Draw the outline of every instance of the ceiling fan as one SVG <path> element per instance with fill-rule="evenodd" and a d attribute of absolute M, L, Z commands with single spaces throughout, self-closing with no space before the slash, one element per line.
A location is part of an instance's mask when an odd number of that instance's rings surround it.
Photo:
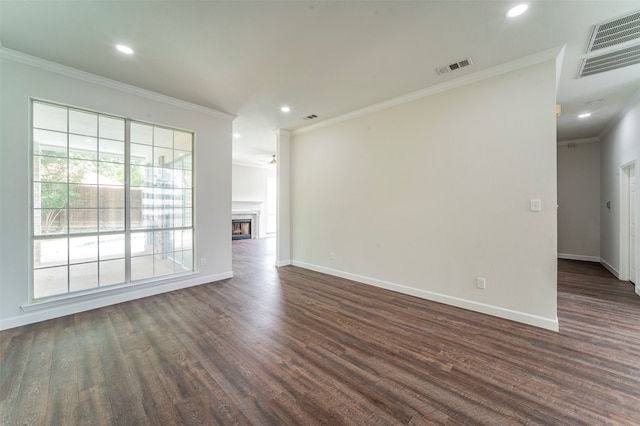
<path fill-rule="evenodd" d="M 264 160 L 261 160 L 258 162 L 270 165 L 275 165 L 277 162 L 276 158 L 276 154 L 272 154 L 272 159 L 268 161 Z"/>

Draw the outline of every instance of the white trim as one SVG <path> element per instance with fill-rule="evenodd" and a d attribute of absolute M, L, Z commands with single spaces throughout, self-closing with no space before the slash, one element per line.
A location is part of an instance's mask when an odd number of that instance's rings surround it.
<path fill-rule="evenodd" d="M 347 279 L 381 288 L 457 307 L 535 326 L 553 331 L 559 331 L 559 326 L 558 318 L 552 319 L 526 313 L 483 303 L 410 287 L 359 275 L 311 264 L 295 260 L 292 260 L 292 265 L 322 273 Z"/>
<path fill-rule="evenodd" d="M 275 264 L 277 268 L 278 267 L 287 266 L 292 264 L 292 261 L 289 259 L 286 260 L 278 261 L 277 260 Z"/>
<path fill-rule="evenodd" d="M 259 164 L 253 163 L 249 161 L 240 161 L 232 160 L 232 165 L 236 166 L 247 167 L 263 169 L 272 169 L 275 167 L 269 162 L 267 162 L 263 164 Z"/>
<path fill-rule="evenodd" d="M 544 62 L 549 60 L 558 58 L 559 55 L 564 52 L 564 46 L 550 49 L 513 61 L 493 67 L 446 82 L 432 86 L 407 94 L 400 96 L 348 113 L 308 126 L 297 129 L 292 132 L 294 136 L 342 122 L 358 117 L 436 94 L 450 90 L 500 75 Z"/>
<path fill-rule="evenodd" d="M 558 141 L 557 144 L 559 146 L 565 146 L 571 144 L 580 144 L 591 143 L 600 142 L 600 139 L 596 137 L 591 137 L 589 138 L 578 139 L 570 140 Z"/>
<path fill-rule="evenodd" d="M 555 88 L 556 98 L 557 96 L 561 80 L 562 70 L 564 64 L 564 60 L 566 49 L 566 43 L 560 50 L 557 55 L 556 58 L 556 83 Z"/>
<path fill-rule="evenodd" d="M 572 260 L 583 261 L 600 263 L 601 262 L 601 258 L 597 256 L 578 255 L 576 254 L 558 253 L 557 257 L 560 259 Z"/>
<path fill-rule="evenodd" d="M 619 211 L 619 274 L 618 278 L 625 281 L 629 280 L 629 272 L 630 267 L 629 262 L 629 241 L 630 233 L 629 224 L 630 220 L 629 216 L 630 202 L 629 196 L 630 190 L 630 172 L 632 168 L 635 170 L 635 160 L 621 165 L 619 171 L 619 190 L 620 188 L 619 201 L 620 206 Z"/>
<path fill-rule="evenodd" d="M 602 258 L 600 258 L 600 263 L 610 272 L 617 278 L 620 279 L 620 273 L 609 263 L 604 259 Z"/>
<path fill-rule="evenodd" d="M 219 111 L 214 109 L 178 99 L 117 81 L 49 61 L 6 48 L 0 46 L 0 57 L 20 63 L 39 68 L 95 84 L 143 97 L 149 99 L 185 109 L 210 115 L 231 121 L 235 119 L 235 115 Z"/>
<path fill-rule="evenodd" d="M 82 296 L 72 301 L 68 299 L 36 303 L 22 306 L 26 314 L 3 319 L 0 319 L 0 330 L 8 329 L 86 311 L 146 297 L 160 294 L 180 289 L 232 278 L 233 272 L 227 272 L 213 275 L 201 276 L 185 280 L 158 285 L 141 286 L 132 286 L 116 289 L 105 297 L 105 293 Z"/>
<path fill-rule="evenodd" d="M 621 279 L 620 272 L 617 270 L 604 259 L 596 256 L 592 256 L 578 255 L 572 254 L 558 253 L 557 257 L 560 259 L 583 261 L 600 263 L 604 267 L 617 278 Z"/>
<path fill-rule="evenodd" d="M 631 98 L 627 104 L 610 120 L 606 127 L 602 130 L 598 136 L 599 140 L 604 140 L 613 129 L 635 106 L 635 105 L 640 103 L 640 88 Z"/>

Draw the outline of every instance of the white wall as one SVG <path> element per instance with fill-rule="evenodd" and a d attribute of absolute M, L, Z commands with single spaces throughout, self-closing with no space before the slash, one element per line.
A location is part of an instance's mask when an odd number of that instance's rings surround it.
<path fill-rule="evenodd" d="M 1 151 L 0 186 L 1 190 L 0 225 L 0 328 L 7 328 L 174 289 L 213 281 L 231 276 L 231 240 L 229 236 L 229 225 L 231 218 L 231 134 L 232 116 L 147 93 L 74 70 L 62 67 L 9 51 L 4 49 L 1 60 Z M 197 272 L 181 279 L 167 279 L 154 286 L 133 286 L 126 289 L 108 291 L 98 296 L 80 297 L 57 303 L 45 303 L 37 306 L 29 305 L 30 263 L 30 117 L 30 97 L 34 97 L 129 118 L 191 130 L 196 133 L 195 196 L 195 217 L 196 237 L 195 255 Z"/>
<path fill-rule="evenodd" d="M 636 181 L 640 181 L 640 103 L 636 97 L 635 105 L 631 106 L 622 119 L 617 123 L 602 137 L 601 162 L 601 200 L 600 204 L 601 220 L 601 235 L 600 254 L 603 264 L 617 276 L 620 277 L 620 191 L 621 167 L 635 160 Z M 612 204 L 610 210 L 605 206 L 608 201 Z M 636 212 L 640 212 L 640 206 L 636 206 Z M 640 246 L 635 251 L 640 254 Z M 635 240 L 640 243 L 640 237 Z"/>
<path fill-rule="evenodd" d="M 597 139 L 586 143 L 577 143 L 565 142 L 558 145 L 557 173 L 558 173 L 558 253 L 559 258 L 600 262 L 600 143 Z"/>
<path fill-rule="evenodd" d="M 278 160 L 277 175 L 277 231 L 276 254 L 276 266 L 283 266 L 291 264 L 291 132 L 279 128 L 276 132 L 277 156 Z"/>
<path fill-rule="evenodd" d="M 557 329 L 556 294 L 557 235 L 556 224 L 556 137 L 555 98 L 556 66 L 554 60 L 545 60 L 534 65 L 330 125 L 294 132 L 291 150 L 292 264 L 427 298 L 551 329 Z M 542 212 L 529 212 L 530 199 L 542 200 Z M 487 290 L 476 289 L 476 277 L 487 278 Z"/>
<path fill-rule="evenodd" d="M 276 177 L 276 170 L 275 166 L 267 168 L 251 167 L 236 165 L 232 165 L 232 210 L 246 210 L 247 202 L 258 202 L 262 203 L 259 227 L 259 238 L 267 236 L 268 226 L 268 213 L 269 209 L 268 190 L 268 177 Z"/>

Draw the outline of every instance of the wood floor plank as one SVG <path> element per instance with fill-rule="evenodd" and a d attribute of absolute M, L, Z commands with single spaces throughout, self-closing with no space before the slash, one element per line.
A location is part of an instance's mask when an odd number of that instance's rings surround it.
<path fill-rule="evenodd" d="M 29 358 L 26 355 L 30 353 L 34 337 L 34 332 L 13 333 L 10 329 L 3 338 L 11 342 L 3 352 L 2 361 L 2 367 L 0 370 L 0 424 L 8 424 L 10 418 L 14 418 L 16 409 L 18 405 L 16 401 L 19 394 L 25 371 L 27 367 Z"/>
<path fill-rule="evenodd" d="M 78 420 L 76 417 L 78 413 L 75 406 L 67 403 L 69 401 L 77 401 L 79 397 L 77 343 L 73 321 L 73 317 L 69 316 L 55 322 L 59 325 L 55 332 L 51 365 L 50 392 L 48 392 L 48 400 L 46 410 L 46 424 L 77 424 Z"/>
<path fill-rule="evenodd" d="M 122 322 L 118 318 L 126 315 L 120 304 L 105 308 L 104 312 L 109 320 L 102 323 L 105 330 L 104 339 L 100 343 L 101 366 L 105 377 L 105 387 L 110 403 L 110 414 L 114 423 L 119 424 L 138 424 L 147 425 L 151 424 L 146 416 L 140 400 L 143 394 L 140 384 L 140 377 L 135 375 L 129 365 L 130 354 L 120 346 L 119 339 L 120 330 L 113 326 Z M 126 329 L 121 331 L 126 334 Z"/>
<path fill-rule="evenodd" d="M 640 299 L 628 283 L 619 281 L 598 264 L 560 260 L 558 276 L 558 313 L 561 331 L 557 333 L 452 307 L 291 266 L 273 267 L 274 239 L 234 241 L 234 278 L 0 332 L 0 420 L 1 424 L 174 425 L 424 425 L 443 424 L 640 425 Z"/>
<path fill-rule="evenodd" d="M 54 343 L 55 332 L 62 322 L 61 320 L 53 320 L 29 326 L 33 331 L 33 340 L 28 352 L 21 355 L 28 359 L 21 381 L 18 394 L 13 401 L 13 406 L 9 408 L 10 417 L 8 424 L 45 424 L 47 413 L 47 404 L 49 393 L 49 386 L 51 374 L 51 362 Z"/>
<path fill-rule="evenodd" d="M 95 385 L 89 388 L 82 388 L 79 392 L 77 404 L 72 401 L 66 401 L 69 405 L 74 406 L 76 412 L 75 417 L 77 421 L 76 425 L 88 425 L 103 426 L 115 424 L 113 418 L 106 386 L 104 384 L 100 385 Z"/>

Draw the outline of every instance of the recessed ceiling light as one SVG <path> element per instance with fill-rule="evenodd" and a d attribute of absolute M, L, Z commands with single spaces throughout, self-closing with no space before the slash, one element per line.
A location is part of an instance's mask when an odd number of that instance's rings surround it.
<path fill-rule="evenodd" d="M 585 113 L 578 115 L 578 118 L 586 118 L 592 115 L 591 113 Z"/>
<path fill-rule="evenodd" d="M 240 138 L 240 134 L 238 133 L 234 133 L 233 136 L 235 138 Z"/>
<path fill-rule="evenodd" d="M 587 105 L 592 106 L 601 103 L 604 99 L 605 98 L 601 98 L 599 99 L 594 99 L 587 102 L 586 103 Z"/>
<path fill-rule="evenodd" d="M 114 46 L 117 50 L 123 53 L 128 55 L 132 55 L 134 53 L 133 49 L 128 46 L 122 44 L 118 44 Z"/>
<path fill-rule="evenodd" d="M 282 106 L 280 109 L 283 113 L 287 113 L 291 111 L 290 107 L 288 106 Z"/>
<path fill-rule="evenodd" d="M 524 3 L 517 5 L 512 8 L 507 12 L 506 16 L 510 18 L 513 18 L 519 16 L 525 12 L 528 9 L 529 5 L 525 3 Z"/>

